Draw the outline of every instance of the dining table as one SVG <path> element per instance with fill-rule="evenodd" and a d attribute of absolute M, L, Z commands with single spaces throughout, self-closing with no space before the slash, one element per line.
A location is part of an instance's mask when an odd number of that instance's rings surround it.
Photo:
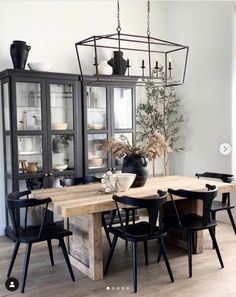
<path fill-rule="evenodd" d="M 73 235 L 68 238 L 67 247 L 70 260 L 73 265 L 83 273 L 93 280 L 98 280 L 103 278 L 103 246 L 109 243 L 102 240 L 103 238 L 101 212 L 110 211 L 116 209 L 115 203 L 112 198 L 113 193 L 104 193 L 101 183 L 92 183 L 90 184 L 66 187 L 52 188 L 36 190 L 32 191 L 31 197 L 39 199 L 50 197 L 52 201 L 49 206 L 50 210 L 64 218 L 65 229 L 66 228 L 72 231 Z M 131 188 L 125 192 L 114 193 L 118 195 L 126 195 L 138 198 L 155 195 L 157 194 L 157 190 L 161 190 L 165 191 L 169 188 L 176 189 L 183 189 L 197 191 L 201 191 L 205 189 L 206 183 L 217 186 L 220 193 L 232 192 L 236 191 L 236 183 L 224 183 L 220 181 L 210 181 L 207 179 L 198 179 L 194 177 L 174 175 L 173 176 L 149 177 L 146 183 L 143 187 Z M 199 253 L 203 251 L 203 231 L 197 231 L 194 242 L 195 248 L 195 252 Z M 191 205 L 191 212 L 198 213 L 202 212 L 201 204 L 197 201 Z M 171 241 L 176 244 L 184 246 L 184 240 L 173 236 Z M 178 200 L 178 196 L 173 198 Z"/>

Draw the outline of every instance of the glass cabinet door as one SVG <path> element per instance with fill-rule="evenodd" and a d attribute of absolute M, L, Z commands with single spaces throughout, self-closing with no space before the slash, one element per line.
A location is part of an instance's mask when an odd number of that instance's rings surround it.
<path fill-rule="evenodd" d="M 120 88 L 115 87 L 113 90 L 114 106 L 114 112 L 113 110 L 114 116 L 114 128 L 117 129 L 132 129 L 132 89 L 130 88 L 126 88 L 124 87 Z"/>
<path fill-rule="evenodd" d="M 106 95 L 106 87 L 95 87 L 87 86 L 86 88 L 86 92 L 87 114 L 87 128 L 88 130 L 97 129 L 106 129 L 107 127 L 107 116 Z"/>
<path fill-rule="evenodd" d="M 42 119 L 41 98 L 41 83 L 21 82 L 16 82 L 16 99 L 17 121 L 17 130 L 42 130 Z"/>
<path fill-rule="evenodd" d="M 44 171 L 43 170 L 42 145 L 42 136 L 40 135 L 20 136 L 18 134 L 17 138 L 18 148 L 18 170 L 19 174 L 33 174 Z"/>
<path fill-rule="evenodd" d="M 74 163 L 74 136 L 70 134 L 58 134 L 56 135 L 52 135 L 51 137 L 52 157 L 52 168 L 54 172 L 59 171 L 69 170 L 73 170 L 75 166 Z"/>
<path fill-rule="evenodd" d="M 107 134 L 89 134 L 88 137 L 88 168 L 91 169 L 97 169 L 107 167 L 107 153 L 100 150 L 100 147 L 103 142 L 107 139 Z"/>
<path fill-rule="evenodd" d="M 73 112 L 73 88 L 71 84 L 50 84 L 50 100 L 51 122 L 51 129 L 54 130 L 72 130 L 74 129 Z"/>

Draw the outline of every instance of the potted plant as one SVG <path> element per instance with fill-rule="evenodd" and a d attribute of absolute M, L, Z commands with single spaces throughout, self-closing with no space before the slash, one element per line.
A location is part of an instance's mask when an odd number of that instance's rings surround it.
<path fill-rule="evenodd" d="M 122 135 L 117 139 L 114 138 L 110 138 L 101 145 L 100 149 L 106 151 L 111 151 L 114 157 L 124 157 L 124 160 L 122 168 L 122 172 L 132 173 L 136 173 L 136 178 L 132 186 L 133 187 L 139 187 L 144 185 L 148 176 L 148 170 L 147 166 L 148 164 L 148 160 L 152 160 L 158 157 L 161 157 L 165 152 L 169 153 L 171 149 L 165 140 L 164 136 L 159 133 L 153 133 L 147 137 L 146 143 L 141 144 L 131 145 L 126 136 Z"/>
<path fill-rule="evenodd" d="M 161 133 L 164 137 L 168 145 L 172 149 L 164 151 L 163 155 L 164 175 L 168 175 L 169 161 L 170 154 L 173 150 L 176 152 L 185 148 L 178 144 L 179 137 L 179 132 L 182 124 L 184 120 L 183 115 L 179 112 L 180 107 L 180 103 L 181 99 L 176 95 L 175 88 L 171 86 L 165 86 L 164 84 L 159 86 L 154 85 L 153 80 L 147 80 L 145 87 L 147 95 L 147 99 L 145 103 L 140 103 L 137 107 L 136 115 L 137 133 L 137 139 L 142 142 L 147 140 L 149 136 L 157 131 Z M 158 71 L 158 76 L 163 78 L 163 83 L 165 79 L 164 76 L 163 67 L 160 67 Z M 153 161 L 153 175 L 155 175 L 155 169 L 154 158 Z M 158 70 L 152 70 L 155 72 Z"/>

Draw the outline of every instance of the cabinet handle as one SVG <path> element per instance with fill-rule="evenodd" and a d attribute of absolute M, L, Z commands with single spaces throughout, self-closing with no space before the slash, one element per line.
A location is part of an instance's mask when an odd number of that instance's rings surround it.
<path fill-rule="evenodd" d="M 49 176 L 52 176 L 53 174 L 54 173 L 50 173 Z"/>
<path fill-rule="evenodd" d="M 46 172 L 44 176 L 48 176 L 48 174 Z"/>

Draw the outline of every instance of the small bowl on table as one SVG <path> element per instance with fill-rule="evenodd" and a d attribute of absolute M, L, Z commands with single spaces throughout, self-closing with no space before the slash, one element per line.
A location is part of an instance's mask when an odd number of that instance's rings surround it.
<path fill-rule="evenodd" d="M 130 188 L 134 181 L 136 177 L 136 174 L 130 173 L 116 173 L 116 184 L 118 192 L 124 192 L 128 190 Z"/>

